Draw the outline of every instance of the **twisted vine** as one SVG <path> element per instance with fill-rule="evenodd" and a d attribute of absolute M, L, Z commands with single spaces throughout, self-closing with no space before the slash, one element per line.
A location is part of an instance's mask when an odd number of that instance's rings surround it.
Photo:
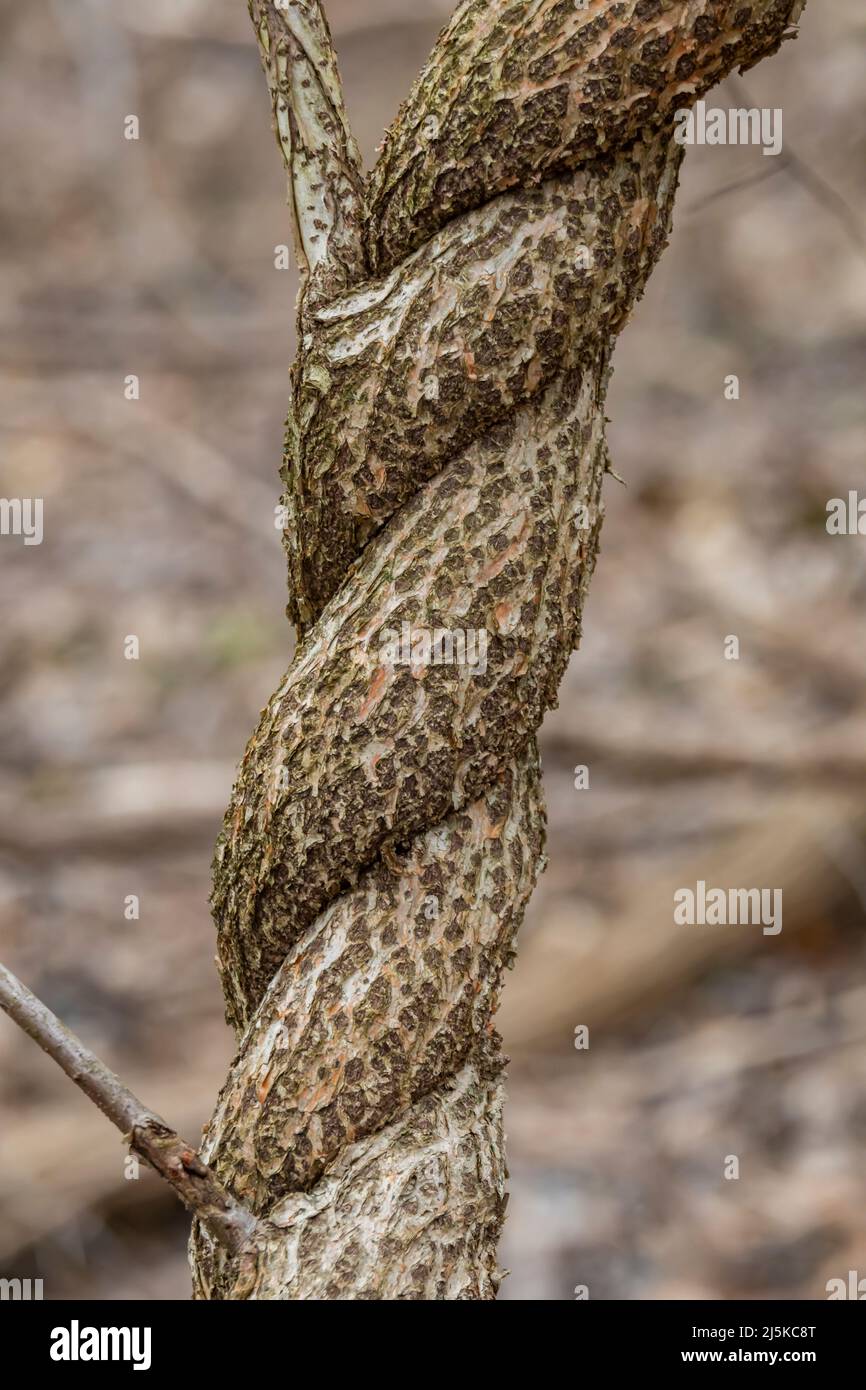
<path fill-rule="evenodd" d="M 606 451 L 604 407 L 612 346 L 667 241 L 683 149 L 673 139 L 673 117 L 736 66 L 751 66 L 793 32 L 805 0 L 463 0 L 396 121 L 373 173 L 366 179 L 347 121 L 330 34 L 318 0 L 250 0 L 285 162 L 302 283 L 283 474 L 291 616 L 300 634 L 297 653 L 246 750 L 216 853 L 213 900 L 223 989 L 240 1048 L 206 1134 L 202 1155 L 231 1193 L 261 1219 L 262 1238 L 241 1254 L 226 1250 L 198 1223 L 190 1245 L 198 1298 L 492 1299 L 502 1280 L 495 1253 L 506 1200 L 502 1129 L 502 1061 L 492 1021 L 521 920 L 543 859 L 544 818 L 535 735 L 579 638 L 583 602 L 598 550 Z M 407 623 L 409 631 L 483 630 L 489 637 L 486 668 L 394 660 L 385 635 Z"/>

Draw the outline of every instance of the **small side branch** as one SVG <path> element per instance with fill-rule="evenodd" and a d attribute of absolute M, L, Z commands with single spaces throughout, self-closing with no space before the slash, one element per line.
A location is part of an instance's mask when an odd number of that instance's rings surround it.
<path fill-rule="evenodd" d="M 364 277 L 366 269 L 362 232 L 365 201 L 365 183 L 360 155 L 348 122 L 335 52 L 320 0 L 248 0 L 271 96 L 275 134 L 286 166 L 296 252 L 308 295 L 320 302 L 334 296 Z"/>
<path fill-rule="evenodd" d="M 0 963 L 0 1006 L 62 1069 L 124 1135 L 132 1149 L 163 1178 L 209 1231 L 231 1254 L 238 1254 L 253 1243 L 259 1224 L 248 1210 L 239 1204 L 201 1160 L 193 1146 L 181 1139 L 163 1120 L 148 1109 L 13 973 Z"/>

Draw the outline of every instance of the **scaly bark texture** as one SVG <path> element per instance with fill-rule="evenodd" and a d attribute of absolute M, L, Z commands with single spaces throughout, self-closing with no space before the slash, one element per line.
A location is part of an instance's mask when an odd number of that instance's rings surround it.
<path fill-rule="evenodd" d="M 667 241 L 682 150 L 673 140 L 673 116 L 735 67 L 751 66 L 794 32 L 802 0 L 464 0 L 387 137 L 377 169 L 364 181 L 345 113 L 333 51 L 318 0 L 251 1 L 286 166 L 303 278 L 283 472 L 291 616 L 302 638 L 293 664 L 263 714 L 241 765 L 215 858 L 213 905 L 228 1014 L 240 1047 L 206 1135 L 201 1156 L 261 1223 L 256 1248 L 234 1256 L 197 1224 L 190 1249 L 198 1298 L 488 1299 L 500 1285 L 495 1248 L 505 1206 L 501 1060 L 492 1020 L 521 919 L 542 861 L 544 823 L 535 735 L 579 638 L 582 606 L 597 554 L 607 458 L 604 409 L 612 346 Z M 412 630 L 486 630 L 487 668 L 395 662 L 386 635 L 406 622 Z"/>

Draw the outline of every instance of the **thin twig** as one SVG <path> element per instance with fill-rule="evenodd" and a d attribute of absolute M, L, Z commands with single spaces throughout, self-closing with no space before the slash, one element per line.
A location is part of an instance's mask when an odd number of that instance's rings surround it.
<path fill-rule="evenodd" d="M 779 173 L 783 172 L 788 163 L 784 154 L 771 165 L 767 165 L 759 172 L 739 179 L 709 192 L 689 205 L 686 212 L 690 216 L 730 194 L 763 182 Z"/>
<path fill-rule="evenodd" d="M 797 181 L 822 209 L 828 215 L 840 225 L 861 254 L 866 250 L 866 232 L 857 214 L 841 194 L 796 151 L 791 146 L 790 141 L 786 139 L 781 169 Z M 741 103 L 750 108 L 754 105 L 745 84 L 735 74 L 729 74 L 727 81 L 729 86 Z"/>
<path fill-rule="evenodd" d="M 0 963 L 0 1007 L 46 1052 L 124 1135 L 133 1151 L 153 1168 L 174 1190 L 215 1239 L 235 1255 L 253 1245 L 259 1224 L 254 1216 L 233 1197 L 201 1159 L 193 1146 L 185 1142 L 158 1116 L 153 1113 L 7 968 Z"/>

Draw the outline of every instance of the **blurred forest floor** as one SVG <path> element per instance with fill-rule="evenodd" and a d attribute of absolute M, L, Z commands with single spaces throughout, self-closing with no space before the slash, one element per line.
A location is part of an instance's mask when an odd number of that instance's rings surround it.
<path fill-rule="evenodd" d="M 772 160 L 755 148 L 700 148 L 688 152 L 671 245 L 619 346 L 609 407 L 611 454 L 628 487 L 608 479 L 603 552 L 588 604 L 584 640 L 543 733 L 551 864 L 533 901 L 499 1021 L 510 1057 L 508 1129 L 512 1193 L 502 1255 L 505 1299 L 569 1299 L 580 1284 L 595 1298 L 823 1298 L 826 1279 L 866 1270 L 866 706 L 866 539 L 827 536 L 826 500 L 865 486 L 866 16 L 861 0 L 812 0 L 797 44 L 717 93 L 713 104 L 783 107 L 785 153 Z M 191 1138 L 208 1116 L 230 1059 L 207 904 L 210 854 L 242 746 L 290 656 L 282 552 L 274 518 L 296 280 L 274 266 L 274 247 L 289 240 L 282 175 L 251 28 L 242 0 L 47 0 L 39 6 L 1 6 L 0 493 L 45 498 L 45 543 L 2 542 L 0 781 L 0 954 L 146 1101 Z M 44 1278 L 46 1298 L 187 1298 L 186 1217 L 151 1173 L 129 1182 L 118 1137 L 30 1043 L 3 1020 L 0 1029 L 0 1274 Z M 351 113 L 368 161 L 450 9 L 445 0 L 329 0 Z M 673 892 L 702 878 L 710 886 L 783 888 L 784 930 L 673 926 Z M 141 139 L 123 140 L 126 115 L 140 116 Z M 140 376 L 140 401 L 124 400 L 126 375 Z M 141 660 L 124 660 L 126 635 L 140 637 Z M 741 399 L 724 399 L 724 378 L 739 375 Z M 140 920 L 124 919 L 129 894 L 140 896 Z M 577 765 L 589 766 L 589 790 L 574 789 Z M 573 1047 L 579 1025 L 590 1027 L 590 1050 Z M 729 635 L 740 639 L 740 660 L 724 659 Z M 730 1155 L 739 1158 L 739 1180 L 723 1177 Z"/>

